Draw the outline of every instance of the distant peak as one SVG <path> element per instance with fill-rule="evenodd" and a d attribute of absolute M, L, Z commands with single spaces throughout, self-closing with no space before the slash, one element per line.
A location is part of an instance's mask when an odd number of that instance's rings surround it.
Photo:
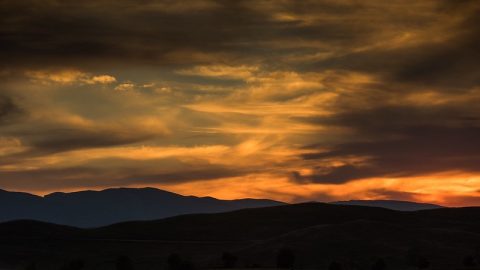
<path fill-rule="evenodd" d="M 41 197 L 34 194 L 24 192 L 14 191 L 9 191 L 4 189 L 0 189 L 0 193 L 4 194 L 5 195 L 16 195 L 20 196 L 37 197 Z"/>
<path fill-rule="evenodd" d="M 45 195 L 44 197 L 66 196 L 67 195 L 86 194 L 93 193 L 91 194 L 112 193 L 125 193 L 132 192 L 130 193 L 147 192 L 153 192 L 165 194 L 169 194 L 174 195 L 181 196 L 183 195 L 178 194 L 168 191 L 156 188 L 150 187 L 133 188 L 127 187 L 117 187 L 113 188 L 108 188 L 100 190 L 85 190 L 69 192 L 55 192 Z"/>

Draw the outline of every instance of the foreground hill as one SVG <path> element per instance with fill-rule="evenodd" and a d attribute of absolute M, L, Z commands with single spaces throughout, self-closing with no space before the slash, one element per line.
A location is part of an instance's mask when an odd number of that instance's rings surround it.
<path fill-rule="evenodd" d="M 283 203 L 270 200 L 247 199 L 235 200 L 221 200 L 209 197 L 184 196 L 174 193 L 152 188 L 133 189 L 129 188 L 119 188 L 117 189 L 108 189 L 101 191 L 84 191 L 69 193 L 53 193 L 43 197 L 25 193 L 0 190 L 0 222 L 22 219 L 29 219 L 79 227 L 94 227 L 103 226 L 124 221 L 137 220 L 151 220 L 191 213 L 212 213 L 230 211 L 245 208 L 249 208 L 282 205 Z"/>
<path fill-rule="evenodd" d="M 350 200 L 348 201 L 343 201 L 331 202 L 331 204 L 346 205 L 368 206 L 375 207 L 380 207 L 400 211 L 413 211 L 433 209 L 443 208 L 443 206 L 438 205 L 434 204 L 424 203 L 420 203 L 407 201 L 391 200 Z"/>
<path fill-rule="evenodd" d="M 416 263 L 420 258 L 429 263 L 429 269 L 462 269 L 467 257 L 477 263 L 480 247 L 480 208 L 444 208 L 411 212 L 395 211 L 383 208 L 315 203 L 301 204 L 239 210 L 225 213 L 184 215 L 159 220 L 128 222 L 92 229 L 81 229 L 31 221 L 17 221 L 0 224 L 0 265 L 17 267 L 36 260 L 38 269 L 58 269 L 61 265 L 80 258 L 86 263 L 86 269 L 112 269 L 116 257 L 123 254 L 131 258 L 137 269 L 167 269 L 167 257 L 173 252 L 188 260 L 198 268 L 217 268 L 222 266 L 221 253 L 229 252 L 237 257 L 236 267 L 275 267 L 278 251 L 287 248 L 295 254 L 295 268 L 326 269 L 332 261 L 338 261 L 347 269 L 371 269 L 372 264 L 381 258 L 392 269 L 417 269 Z"/>

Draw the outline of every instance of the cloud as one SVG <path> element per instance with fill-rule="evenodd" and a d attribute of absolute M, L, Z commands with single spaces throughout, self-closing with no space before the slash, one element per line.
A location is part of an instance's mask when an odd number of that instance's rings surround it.
<path fill-rule="evenodd" d="M 381 175 L 381 170 L 375 171 L 368 167 L 364 168 L 351 165 L 342 165 L 331 168 L 324 168 L 318 169 L 312 173 L 307 175 L 303 175 L 296 171 L 292 172 L 291 179 L 296 182 L 303 183 L 330 183 L 328 184 L 337 183 L 343 183 L 352 180 L 372 177 Z"/>
<path fill-rule="evenodd" d="M 13 100 L 11 97 L 5 95 L 5 96 L 0 94 L 0 125 L 11 123 L 15 117 L 19 116 L 22 112 L 22 111 L 18 106 Z"/>
<path fill-rule="evenodd" d="M 162 173 L 151 175 L 138 175 L 127 178 L 121 179 L 119 184 L 128 185 L 133 184 L 176 184 L 186 182 L 202 181 L 209 180 L 225 178 L 229 177 L 240 176 L 248 174 L 248 171 L 243 171 L 236 168 L 224 168 L 217 166 L 209 166 L 205 168 L 189 169 L 185 170 L 167 173 Z"/>
<path fill-rule="evenodd" d="M 5 122 L 10 124 L 2 129 L 2 135 L 11 137 L 18 138 L 30 153 L 34 155 L 75 150 L 76 149 L 101 148 L 144 142 L 154 138 L 160 138 L 164 136 L 168 133 L 168 129 L 160 119 L 152 119 L 142 118 L 141 121 L 132 120 L 138 116 L 132 116 L 126 117 L 112 121 L 103 119 L 91 119 L 79 114 L 60 110 L 41 110 L 36 107 L 28 107 L 28 111 L 20 118 L 11 118 L 11 112 L 2 117 Z"/>
<path fill-rule="evenodd" d="M 419 194 L 412 192 L 399 191 L 384 189 L 375 189 L 368 192 L 378 199 L 391 200 L 412 201 L 418 201 L 421 196 L 421 194 Z"/>
<path fill-rule="evenodd" d="M 413 40 L 421 40 L 421 42 L 408 43 L 393 47 L 385 46 L 377 46 L 367 47 L 361 50 L 353 50 L 349 52 L 318 61 L 310 66 L 313 70 L 327 68 L 352 70 L 354 71 L 376 73 L 383 76 L 384 80 L 396 84 L 404 85 L 405 89 L 416 90 L 420 87 L 430 86 L 445 91 L 453 90 L 458 91 L 463 91 L 480 83 L 479 63 L 474 60 L 480 56 L 476 45 L 479 41 L 478 18 L 477 14 L 480 9 L 478 2 L 472 1 L 464 1 L 455 8 L 444 8 L 451 5 L 450 1 L 439 1 L 436 7 L 436 16 L 432 16 L 432 20 L 438 21 L 435 27 L 426 25 L 424 29 L 431 29 L 427 32 L 423 32 Z M 422 26 L 411 29 L 418 31 Z M 409 34 L 409 28 L 403 32 Z"/>
<path fill-rule="evenodd" d="M 196 66 L 190 69 L 186 69 L 178 70 L 177 73 L 184 75 L 201 76 L 222 78 L 239 79 L 248 79 L 252 77 L 254 72 L 258 71 L 260 69 L 255 66 L 249 66 L 243 65 L 239 66 L 217 65 L 212 65 L 208 66 Z"/>
<path fill-rule="evenodd" d="M 421 1 L 407 0 L 329 1 L 260 0 L 222 1 L 145 1 L 140 5 L 132 0 L 90 0 L 73 3 L 34 0 L 16 1 L 7 0 L 0 3 L 0 130 L 0 172 L 20 181 L 9 185 L 25 188 L 74 188 L 117 185 L 164 184 L 172 189 L 233 197 L 251 194 L 298 201 L 317 197 L 325 199 L 362 198 L 418 198 L 422 200 L 441 200 L 449 195 L 472 197 L 472 177 L 479 174 L 480 95 L 478 10 L 478 1 Z M 218 182 L 229 186 L 220 189 Z"/>
<path fill-rule="evenodd" d="M 162 185 L 166 186 L 185 183 L 210 180 L 229 177 L 247 175 L 252 171 L 235 168 L 231 168 L 219 165 L 215 165 L 183 162 L 175 159 L 155 159 L 136 164 L 132 161 L 121 159 L 112 160 L 104 159 L 99 159 L 94 162 L 84 164 L 81 166 L 65 167 L 22 169 L 20 170 L 0 170 L 0 184 L 4 187 L 10 189 L 26 189 L 38 191 L 63 189 L 68 188 L 98 188 L 111 186 Z M 126 167 L 119 167 L 113 166 L 112 162 L 117 162 Z M 170 168 L 159 166 L 166 165 L 173 166 Z M 157 168 L 149 166 L 156 163 Z M 138 169 L 143 167 L 143 171 Z"/>
<path fill-rule="evenodd" d="M 116 82 L 116 78 L 112 76 L 108 75 L 92 75 L 78 70 L 72 69 L 65 69 L 63 70 L 57 70 L 53 71 L 47 70 L 41 70 L 27 71 L 26 76 L 39 83 L 44 84 L 54 83 L 63 84 L 83 83 L 90 84 L 108 84 Z"/>
<path fill-rule="evenodd" d="M 120 91 L 130 91 L 135 89 L 135 85 L 134 84 L 129 82 L 125 82 L 120 84 L 115 87 L 115 90 Z"/>
<path fill-rule="evenodd" d="M 22 152 L 26 150 L 19 139 L 18 138 L 6 137 L 0 137 L 0 156 L 5 156 L 10 155 L 16 153 Z"/>
<path fill-rule="evenodd" d="M 93 84 L 99 83 L 100 84 L 108 84 L 116 82 L 116 78 L 112 76 L 108 75 L 96 75 L 85 81 L 86 83 Z"/>
<path fill-rule="evenodd" d="M 55 135 L 46 136 L 42 136 L 38 139 L 33 139 L 31 143 L 35 147 L 39 149 L 44 149 L 50 151 L 62 151 L 74 149 L 104 147 L 129 144 L 144 141 L 152 137 L 153 135 L 148 133 L 132 132 L 105 128 L 89 130 L 91 129 L 74 129 L 54 129 L 49 131 L 55 133 Z"/>
<path fill-rule="evenodd" d="M 306 55 L 319 52 L 333 51 L 335 55 L 349 49 L 364 47 L 381 39 L 395 39 L 396 35 L 418 27 L 430 29 L 429 22 L 438 19 L 435 2 L 421 3 L 412 0 L 402 4 L 385 5 L 379 0 L 367 1 L 361 4 L 351 1 L 336 3 L 329 1 L 309 1 L 300 4 L 296 1 L 283 1 L 279 4 L 268 1 L 237 1 L 233 2 L 203 1 L 187 1 L 181 4 L 170 1 L 149 1 L 139 6 L 133 0 L 116 1 L 85 1 L 73 4 L 59 4 L 53 1 L 41 2 L 31 0 L 22 2 L 2 1 L 2 25 L 5 30 L 19 35 L 2 35 L 2 56 L 11 63 L 33 66 L 49 64 L 55 66 L 69 64 L 86 66 L 93 62 L 99 65 L 111 63 L 146 63 L 156 65 L 177 65 L 190 59 L 189 64 L 205 64 L 207 59 L 198 55 L 217 55 L 216 62 L 245 61 L 252 63 L 265 62 L 271 64 L 280 64 L 285 55 Z"/>
<path fill-rule="evenodd" d="M 463 118 L 461 114 L 468 115 L 463 109 L 449 107 L 423 108 L 405 106 L 407 107 L 386 107 L 337 115 L 329 119 L 324 117 L 320 122 L 346 126 L 353 130 L 353 135 L 357 139 L 350 139 L 350 142 L 327 146 L 323 145 L 312 146 L 323 149 L 315 153 L 309 153 L 302 155 L 305 160 L 316 160 L 318 164 L 313 174 L 306 176 L 294 174 L 293 180 L 301 182 L 306 181 L 324 183 L 342 183 L 363 178 L 380 177 L 403 177 L 450 171 L 460 171 L 479 172 L 480 146 L 476 137 L 480 135 L 480 129 L 475 118 L 471 120 Z M 340 162 L 338 166 L 322 165 L 324 160 L 336 160 Z M 362 163 L 353 163 L 348 160 L 352 157 L 364 158 Z"/>

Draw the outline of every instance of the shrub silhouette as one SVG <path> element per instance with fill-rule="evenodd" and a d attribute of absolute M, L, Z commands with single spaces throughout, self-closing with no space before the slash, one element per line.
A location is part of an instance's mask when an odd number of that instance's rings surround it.
<path fill-rule="evenodd" d="M 222 260 L 224 269 L 225 268 L 231 268 L 235 267 L 236 263 L 238 259 L 234 254 L 228 252 L 224 252 L 222 255 Z"/>
<path fill-rule="evenodd" d="M 328 270 L 341 270 L 343 269 L 342 265 L 338 262 L 336 261 L 334 261 L 329 265 Z"/>
<path fill-rule="evenodd" d="M 295 260 L 295 255 L 291 249 L 285 248 L 283 248 L 279 250 L 279 251 L 276 258 L 277 268 L 292 268 L 294 264 Z"/>
<path fill-rule="evenodd" d="M 429 267 L 430 266 L 430 262 L 424 256 L 420 255 L 418 250 L 415 248 L 413 248 L 409 250 L 407 256 L 409 265 L 417 268 L 418 269 L 425 269 Z"/>
<path fill-rule="evenodd" d="M 371 269 L 374 270 L 385 270 L 387 268 L 386 265 L 385 261 L 384 260 L 380 258 L 381 259 L 379 259 L 373 264 Z"/>
<path fill-rule="evenodd" d="M 466 267 L 473 267 L 477 266 L 477 264 L 475 258 L 471 255 L 466 256 L 463 260 L 463 265 Z"/>
<path fill-rule="evenodd" d="M 417 267 L 419 269 L 425 269 L 429 267 L 430 266 L 430 262 L 424 257 L 422 256 L 418 256 L 413 266 Z"/>
<path fill-rule="evenodd" d="M 25 268 L 25 270 L 37 270 L 37 268 L 36 263 L 29 263 Z"/>
<path fill-rule="evenodd" d="M 62 270 L 80 270 L 84 268 L 85 264 L 83 260 L 74 260 L 64 265 L 61 269 Z"/>
<path fill-rule="evenodd" d="M 194 268 L 192 263 L 190 261 L 183 259 L 177 254 L 174 253 L 174 254 L 169 255 L 168 260 L 167 258 L 168 268 L 171 270 L 190 270 Z"/>
<path fill-rule="evenodd" d="M 134 269 L 133 264 L 131 260 L 128 256 L 121 256 L 117 258 L 116 263 L 116 269 L 119 270 L 132 270 Z"/>

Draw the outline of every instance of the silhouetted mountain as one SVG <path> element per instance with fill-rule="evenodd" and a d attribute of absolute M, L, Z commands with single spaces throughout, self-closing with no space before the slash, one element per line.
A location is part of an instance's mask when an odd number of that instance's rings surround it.
<path fill-rule="evenodd" d="M 81 229 L 30 221 L 16 221 L 0 224 L 0 260 L 8 261 L 10 266 L 17 266 L 27 261 L 38 260 L 41 269 L 58 269 L 58 263 L 83 257 L 87 262 L 85 269 L 98 269 L 99 264 L 105 269 L 113 269 L 107 265 L 113 263 L 119 254 L 128 255 L 138 269 L 164 269 L 168 254 L 177 253 L 192 261 L 199 268 L 214 268 L 222 264 L 220 256 L 226 251 L 238 257 L 238 268 L 255 266 L 274 267 L 279 250 L 289 249 L 295 256 L 295 268 L 316 269 L 326 269 L 331 262 L 335 261 L 351 269 L 368 269 L 380 259 L 384 260 L 389 269 L 420 269 L 411 265 L 421 258 L 429 262 L 431 269 L 462 269 L 462 261 L 467 255 L 477 260 L 480 238 L 480 208 L 444 208 L 411 212 L 390 210 L 385 208 L 315 203 L 238 210 L 231 212 L 211 214 L 195 214 L 172 217 L 160 220 L 127 222 L 94 229 Z"/>
<path fill-rule="evenodd" d="M 184 214 L 195 213 L 212 213 L 230 211 L 239 209 L 280 205 L 284 203 L 270 200 L 247 199 L 235 200 L 220 200 L 209 197 L 184 196 L 170 192 L 152 188 L 133 189 L 129 188 L 120 188 L 116 189 L 108 189 L 101 191 L 84 191 L 69 193 L 54 193 L 41 197 L 26 193 L 11 192 L 0 190 L 0 222 L 21 219 L 29 219 L 79 227 L 92 227 L 103 226 L 124 221 L 139 220 L 151 220 Z"/>
<path fill-rule="evenodd" d="M 443 208 L 444 207 L 436 204 L 420 203 L 407 201 L 389 200 L 350 200 L 348 201 L 341 201 L 331 202 L 331 204 L 344 205 L 370 206 L 371 207 L 380 207 L 400 211 L 413 211 L 433 209 Z"/>

